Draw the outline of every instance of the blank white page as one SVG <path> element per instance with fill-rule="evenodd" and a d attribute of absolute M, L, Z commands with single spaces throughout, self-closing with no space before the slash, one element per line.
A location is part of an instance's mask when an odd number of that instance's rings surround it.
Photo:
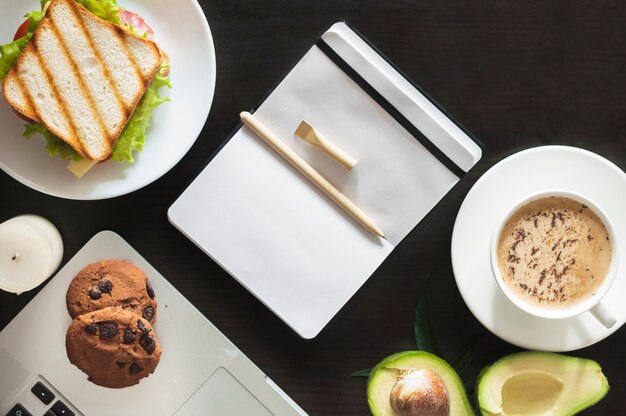
<path fill-rule="evenodd" d="M 371 235 L 302 176 L 247 128 L 240 128 L 169 210 L 170 221 L 305 339 L 315 337 L 385 259 L 393 249 L 460 179 L 451 172 L 317 47 L 313 46 L 302 59 L 254 113 L 258 119 L 344 193 L 377 223 L 385 233 L 387 241 Z M 323 134 L 359 161 L 352 171 L 346 170 L 315 148 L 292 135 L 302 119 L 309 121 Z M 367 57 L 358 68 L 370 69 Z M 465 151 L 462 146 L 457 146 L 457 156 Z M 353 42 L 347 46 L 370 48 Z M 341 23 L 333 27 L 348 27 Z M 334 36 L 343 36 L 339 30 Z"/>

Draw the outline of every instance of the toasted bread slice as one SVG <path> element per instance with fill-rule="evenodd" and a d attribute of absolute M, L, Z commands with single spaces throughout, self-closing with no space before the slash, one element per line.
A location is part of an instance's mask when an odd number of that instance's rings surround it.
<path fill-rule="evenodd" d="M 8 73 L 3 84 L 4 98 L 15 111 L 27 118 L 42 124 L 57 136 L 66 142 L 85 158 L 98 161 L 108 159 L 114 145 L 138 103 L 155 76 L 163 59 L 159 47 L 153 42 L 98 18 L 73 0 L 52 0 L 44 17 L 35 31 L 31 40 Z"/>

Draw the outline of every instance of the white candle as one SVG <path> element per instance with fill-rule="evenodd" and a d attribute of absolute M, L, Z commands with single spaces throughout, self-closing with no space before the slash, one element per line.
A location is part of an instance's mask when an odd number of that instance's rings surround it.
<path fill-rule="evenodd" d="M 17 294 L 33 289 L 50 277 L 60 264 L 63 253 L 63 243 L 59 232 L 51 222 L 42 217 L 34 215 L 22 215 L 6 221 L 0 225 L 0 289 Z"/>

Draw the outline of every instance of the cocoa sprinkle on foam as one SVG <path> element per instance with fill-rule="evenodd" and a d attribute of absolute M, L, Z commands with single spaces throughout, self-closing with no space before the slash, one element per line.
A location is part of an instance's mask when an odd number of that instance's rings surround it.
<path fill-rule="evenodd" d="M 605 276 L 611 259 L 611 247 L 603 237 L 608 235 L 606 228 L 596 214 L 585 206 L 568 198 L 556 197 L 549 197 L 542 200 L 529 203 L 512 216 L 503 229 L 498 248 L 498 261 L 506 282 L 518 293 L 531 302 L 557 306 L 575 302 L 595 292 L 603 279 L 593 278 L 599 276 Z M 603 264 L 607 270 L 602 270 Z"/>

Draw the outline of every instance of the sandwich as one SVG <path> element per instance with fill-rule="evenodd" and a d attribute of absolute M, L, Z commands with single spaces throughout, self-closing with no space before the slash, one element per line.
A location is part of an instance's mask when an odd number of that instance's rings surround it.
<path fill-rule="evenodd" d="M 118 8 L 115 0 L 42 0 L 42 10 L 27 15 L 28 19 L 19 29 L 14 42 L 0 47 L 0 74 L 4 99 L 19 117 L 28 121 L 24 135 L 28 138 L 37 132 L 47 139 L 47 152 L 72 160 L 69 167 L 79 176 L 96 163 L 112 159 L 122 162 L 134 162 L 133 152 L 142 148 L 152 112 L 156 107 L 167 100 L 159 95 L 159 88 L 170 85 L 168 78 L 169 62 L 167 56 L 152 39 L 153 31 L 137 14 Z"/>

